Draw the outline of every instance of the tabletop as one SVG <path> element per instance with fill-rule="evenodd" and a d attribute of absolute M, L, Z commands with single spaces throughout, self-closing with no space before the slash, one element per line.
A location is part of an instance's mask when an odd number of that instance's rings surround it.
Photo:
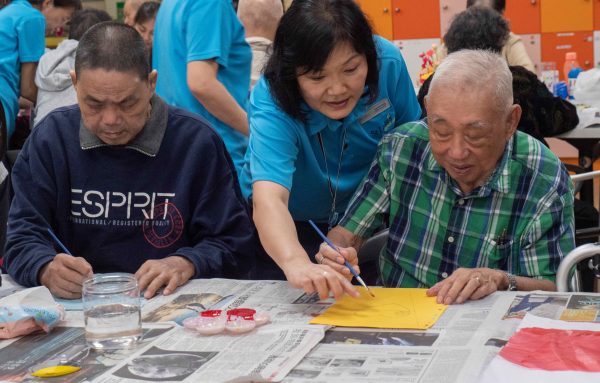
<path fill-rule="evenodd" d="M 325 310 L 333 301 L 319 301 L 316 296 L 306 294 L 282 281 L 244 281 L 220 279 L 192 280 L 171 296 L 160 296 L 147 301 L 143 306 L 144 340 L 137 349 L 99 353 L 86 347 L 83 330 L 83 316 L 81 310 L 67 311 L 65 323 L 48 334 L 30 335 L 17 339 L 0 341 L 0 382 L 26 382 L 39 381 L 30 376 L 30 369 L 60 356 L 78 360 L 83 370 L 61 378 L 60 382 L 80 382 L 89 381 L 107 383 L 158 381 L 212 382 L 231 381 L 342 382 L 380 383 L 384 381 L 431 383 L 448 382 L 476 382 L 482 370 L 504 345 L 526 313 L 557 319 L 574 319 L 582 312 L 594 312 L 593 322 L 600 312 L 600 295 L 588 293 L 498 292 L 481 300 L 450 306 L 434 326 L 427 330 L 386 330 L 371 328 L 333 328 L 317 325 L 307 325 L 309 320 Z M 184 318 L 197 315 L 198 307 L 223 309 L 248 307 L 270 314 L 271 322 L 246 334 L 203 336 L 178 326 Z M 0 297 L 19 288 L 8 282 L 0 289 Z"/>

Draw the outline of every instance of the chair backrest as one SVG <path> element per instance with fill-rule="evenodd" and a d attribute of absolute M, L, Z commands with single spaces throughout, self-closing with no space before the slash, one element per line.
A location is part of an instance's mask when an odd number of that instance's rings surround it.
<path fill-rule="evenodd" d="M 358 253 L 359 265 L 361 273 L 361 277 L 369 286 L 376 286 L 380 282 L 379 273 L 379 255 L 381 251 L 386 245 L 390 230 L 386 229 L 377 233 L 363 243 Z"/>
<path fill-rule="evenodd" d="M 371 261 L 377 260 L 381 251 L 386 244 L 389 234 L 389 229 L 384 229 L 365 241 L 361 247 L 358 254 L 359 264 L 362 264 Z"/>

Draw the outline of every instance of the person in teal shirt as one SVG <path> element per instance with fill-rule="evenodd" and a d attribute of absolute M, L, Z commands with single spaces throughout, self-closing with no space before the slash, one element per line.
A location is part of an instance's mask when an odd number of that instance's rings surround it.
<path fill-rule="evenodd" d="M 15 128 L 15 121 L 19 107 L 18 102 L 20 96 L 32 101 L 36 101 L 37 89 L 34 82 L 34 78 L 37 64 L 45 49 L 44 33 L 45 29 L 45 19 L 43 14 L 27 0 L 14 0 L 0 10 L 0 101 L 4 109 L 7 129 L 7 138 L 11 136 Z"/>
<path fill-rule="evenodd" d="M 11 137 L 15 129 L 15 121 L 19 108 L 19 96 L 34 103 L 37 97 L 37 88 L 34 81 L 37 63 L 45 51 L 45 34 L 53 34 L 58 30 L 63 30 L 74 11 L 81 8 L 81 0 L 13 0 L 0 9 L 0 102 L 4 109 L 7 128 L 7 139 Z"/>
<path fill-rule="evenodd" d="M 245 39 L 244 29 L 237 16 L 230 0 L 166 0 L 162 3 L 156 19 L 154 33 L 152 59 L 153 66 L 159 74 L 156 91 L 167 103 L 202 115 L 222 137 L 238 172 L 241 167 L 247 144 L 248 122 L 246 113 L 252 56 L 251 50 Z"/>
<path fill-rule="evenodd" d="M 283 17 L 276 32 L 272 55 L 267 64 L 263 78 L 259 80 L 251 95 L 249 113 L 251 135 L 240 180 L 243 193 L 252 199 L 254 220 L 264 250 L 260 249 L 258 263 L 254 278 L 272 279 L 286 277 L 291 284 L 308 292 L 318 291 L 323 297 L 329 289 L 339 296 L 344 291 L 355 292 L 344 276 L 325 266 L 310 262 L 322 241 L 307 223 L 310 218 L 325 231 L 336 224 L 375 156 L 378 142 L 385 133 L 399 124 L 418 119 L 421 112 L 404 62 L 398 48 L 383 38 L 374 35 L 360 8 L 351 0 L 295 0 Z M 281 270 L 277 269 L 268 256 L 274 260 Z"/>

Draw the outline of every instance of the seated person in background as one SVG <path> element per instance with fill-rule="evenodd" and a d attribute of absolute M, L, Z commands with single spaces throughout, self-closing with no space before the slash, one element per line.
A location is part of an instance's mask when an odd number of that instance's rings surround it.
<path fill-rule="evenodd" d="M 535 74 L 520 66 L 509 66 L 513 76 L 513 90 L 514 102 L 521 106 L 522 114 L 518 126 L 518 130 L 525 132 L 547 145 L 544 137 L 554 136 L 575 128 L 579 121 L 575 106 L 569 102 L 553 95 Z M 509 33 L 508 23 L 501 15 L 492 9 L 480 7 L 471 7 L 456 16 L 444 37 L 449 54 L 464 49 L 481 49 L 499 53 L 507 40 Z M 424 99 L 427 94 L 432 77 L 431 75 L 421 87 L 417 96 L 422 109 L 422 117 L 427 117 L 427 112 L 424 106 Z"/>
<path fill-rule="evenodd" d="M 509 66 L 523 66 L 528 70 L 535 73 L 535 66 L 532 61 L 527 52 L 521 37 L 509 31 L 509 36 L 503 45 L 501 54 L 507 61 Z M 481 7 L 486 7 L 494 10 L 501 15 L 504 13 L 506 0 L 467 0 L 467 9 L 468 9 L 474 6 Z M 472 32 L 477 33 L 473 29 Z"/>
<path fill-rule="evenodd" d="M 145 45 L 141 37 L 133 28 L 120 23 L 106 22 L 92 27 L 81 39 L 76 53 L 75 70 L 72 74 L 79 104 L 58 109 L 50 113 L 32 133 L 15 164 L 12 175 L 15 194 L 9 215 L 5 264 L 7 270 L 17 283 L 26 286 L 45 285 L 58 297 L 75 298 L 81 295 L 82 282 L 93 273 L 118 272 L 134 273 L 147 299 L 165 285 L 164 294 L 169 294 L 191 278 L 239 277 L 252 266 L 253 229 L 236 179 L 234 167 L 222 141 L 203 119 L 185 111 L 168 106 L 154 92 L 157 74 L 149 67 Z M 58 251 L 47 230 L 52 229 L 74 256 Z"/>
<path fill-rule="evenodd" d="M 502 55 L 510 65 L 520 65 L 530 71 L 535 73 L 535 66 L 531 60 L 520 37 L 509 31 L 508 35 L 501 47 Z M 496 11 L 502 18 L 506 4 L 506 0 L 467 0 L 467 10 L 473 7 L 478 7 L 490 9 Z M 441 60 L 448 54 L 453 52 L 445 49 L 447 45 L 446 39 L 444 36 L 444 42 L 438 51 L 438 56 Z M 493 29 L 492 27 L 482 23 L 482 29 L 473 29 L 469 31 L 476 35 L 480 35 L 486 32 L 488 27 Z"/>
<path fill-rule="evenodd" d="M 46 22 L 45 31 L 45 36 L 63 36 L 68 28 L 68 24 L 74 12 L 82 9 L 81 0 L 35 0 L 29 2 L 39 4 L 41 7 L 41 11 L 45 17 Z"/>
<path fill-rule="evenodd" d="M 463 50 L 449 55 L 439 66 L 425 101 L 428 111 L 427 123 L 423 121 L 404 124 L 382 139 L 376 158 L 363 184 L 359 187 L 340 224 L 329 233 L 329 237 L 346 252 L 349 262 L 357 264 L 356 253 L 350 247 L 357 247 L 385 222 L 390 229 L 387 247 L 380 255 L 380 268 L 383 285 L 390 287 L 429 287 L 428 295 L 436 296 L 439 303 L 451 304 L 484 297 L 498 290 L 555 290 L 555 275 L 561 259 L 574 248 L 573 205 L 572 183 L 566 170 L 556 156 L 538 141 L 521 132 L 515 132 L 520 115 L 520 107 L 513 103 L 511 74 L 502 56 L 486 51 Z M 322 244 L 320 252 L 329 266 L 343 268 L 340 255 Z"/>
<path fill-rule="evenodd" d="M 134 27 L 142 37 L 149 53 L 149 59 L 151 64 L 154 29 L 156 16 L 156 15 L 161 4 L 155 1 L 149 1 L 142 4 L 139 8 L 134 19 Z"/>
<path fill-rule="evenodd" d="M 70 73 L 74 69 L 75 55 L 79 40 L 88 29 L 98 23 L 111 20 L 110 16 L 104 11 L 96 9 L 84 9 L 74 13 L 70 23 L 69 38 L 61 42 L 56 49 L 49 51 L 42 56 L 38 64 L 35 77 L 35 83 L 37 87 L 37 102 L 35 110 L 34 126 L 38 124 L 46 114 L 59 107 L 75 104 L 77 100 Z"/>
<path fill-rule="evenodd" d="M 250 46 L 252 50 L 251 88 L 253 88 L 261 74 L 270 54 L 272 44 L 279 21 L 283 14 L 283 6 L 281 0 L 240 0 L 238 5 L 237 14 L 245 29 L 246 35 L 246 41 Z"/>

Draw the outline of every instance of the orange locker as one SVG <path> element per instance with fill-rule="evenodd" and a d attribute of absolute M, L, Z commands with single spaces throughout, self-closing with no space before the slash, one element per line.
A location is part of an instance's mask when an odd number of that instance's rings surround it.
<path fill-rule="evenodd" d="M 400 39 L 433 38 L 440 37 L 440 7 L 439 0 L 392 0 L 393 22 L 393 38 L 396 40 Z"/>
<path fill-rule="evenodd" d="M 377 34 L 389 40 L 393 39 L 392 19 L 391 0 L 357 0 L 357 2 L 370 21 L 375 32 Z"/>
<path fill-rule="evenodd" d="M 594 3 L 590 0 L 543 0 L 541 4 L 541 29 L 543 33 L 556 32 L 589 31 L 593 30 L 593 7 Z"/>
<path fill-rule="evenodd" d="M 541 23 L 540 0 L 513 0 L 506 2 L 505 16 L 510 22 L 511 32 L 518 34 L 536 34 L 541 32 Z"/>
<path fill-rule="evenodd" d="M 600 30 L 600 0 L 594 0 L 594 29 L 599 30 Z"/>
<path fill-rule="evenodd" d="M 565 54 L 568 52 L 577 52 L 578 61 L 583 70 L 587 70 L 592 68 L 594 64 L 594 57 L 593 34 L 590 30 L 590 32 L 545 33 L 543 33 L 541 38 L 542 52 L 542 62 L 556 62 L 556 67 L 559 71 L 560 79 L 564 81 L 563 68 L 565 60 Z"/>

